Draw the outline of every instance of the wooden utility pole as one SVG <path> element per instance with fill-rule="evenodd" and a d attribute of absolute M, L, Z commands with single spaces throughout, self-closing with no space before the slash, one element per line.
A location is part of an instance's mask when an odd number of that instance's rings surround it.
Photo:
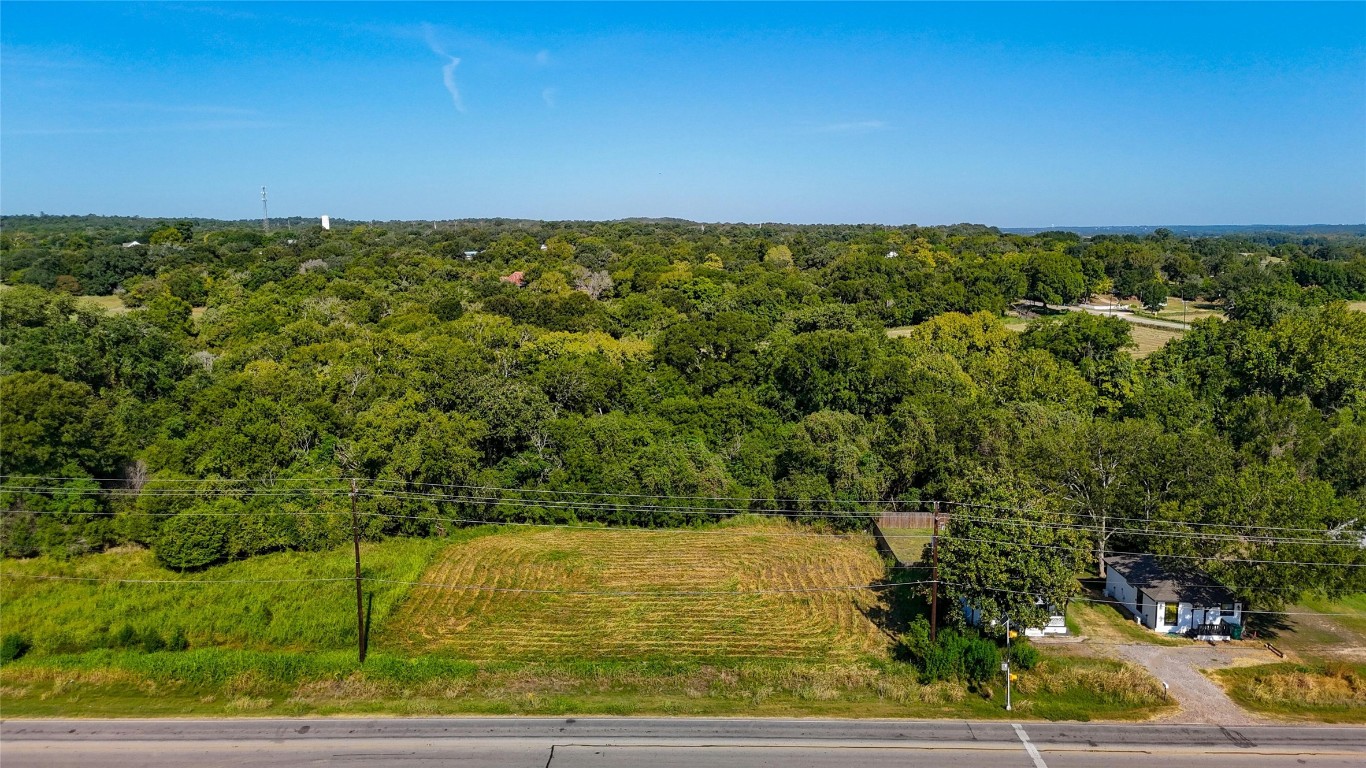
<path fill-rule="evenodd" d="M 356 481 L 352 478 L 350 494 L 353 523 L 353 538 L 355 557 L 355 580 L 358 632 L 358 655 L 360 664 L 365 661 L 367 650 L 367 644 L 364 609 L 363 605 L 360 548 L 360 529 L 357 508 L 357 499 L 358 493 Z"/>
<path fill-rule="evenodd" d="M 939 587 L 938 548 L 940 513 L 941 502 L 935 502 L 932 526 L 932 558 L 933 562 L 930 606 L 931 612 L 930 637 L 932 642 L 937 640 L 937 598 Z"/>

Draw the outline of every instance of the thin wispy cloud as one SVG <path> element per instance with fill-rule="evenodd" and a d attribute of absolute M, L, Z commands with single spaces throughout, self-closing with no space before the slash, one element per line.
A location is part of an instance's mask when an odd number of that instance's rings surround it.
<path fill-rule="evenodd" d="M 858 121 L 831 123 L 815 127 L 811 132 L 831 134 L 856 134 L 876 132 L 887 130 L 891 127 L 887 122 L 880 120 L 869 120 L 865 121 Z"/>
<path fill-rule="evenodd" d="M 542 49 L 535 54 L 534 60 L 537 65 L 543 66 L 549 63 L 550 57 L 548 50 Z"/>
<path fill-rule="evenodd" d="M 455 108 L 462 113 L 466 112 L 455 77 L 456 70 L 461 62 L 460 58 L 449 55 L 441 45 L 436 40 L 433 28 L 429 25 L 423 25 L 424 35 L 429 48 L 432 52 L 448 60 L 442 69 L 443 83 L 450 95 Z"/>
<path fill-rule="evenodd" d="M 542 99 L 548 108 L 553 108 L 556 106 L 556 90 L 553 88 L 544 88 L 541 93 Z"/>

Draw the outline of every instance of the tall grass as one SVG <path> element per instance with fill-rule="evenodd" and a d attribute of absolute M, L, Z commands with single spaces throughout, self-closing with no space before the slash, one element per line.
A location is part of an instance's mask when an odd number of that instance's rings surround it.
<path fill-rule="evenodd" d="M 281 552 L 183 574 L 159 566 L 150 551 L 128 548 L 62 561 L 46 557 L 0 563 L 0 612 L 6 633 L 19 633 L 32 644 L 32 656 L 71 653 L 126 644 L 127 637 L 169 637 L 181 630 L 192 648 L 214 646 L 282 650 L 335 650 L 355 645 L 357 635 L 352 547 L 324 552 Z M 363 576 L 402 583 L 416 581 L 433 555 L 448 540 L 394 539 L 362 545 Z M 371 611 L 371 636 L 407 592 L 405 585 L 370 581 L 365 584 Z M 224 583 L 317 578 L 343 579 L 334 582 Z M 102 580 L 72 581 L 34 579 L 27 576 L 59 576 Z M 115 579 L 172 583 L 118 583 Z"/>

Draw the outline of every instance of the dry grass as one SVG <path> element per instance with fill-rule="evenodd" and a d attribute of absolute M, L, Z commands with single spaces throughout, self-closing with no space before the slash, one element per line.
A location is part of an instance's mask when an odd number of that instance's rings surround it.
<path fill-rule="evenodd" d="M 1142 668 L 1126 663 L 1099 663 L 1083 666 L 1060 659 L 1044 661 L 1032 675 L 1021 675 L 1017 688 L 1022 695 L 1031 696 L 1047 695 L 1060 696 L 1075 690 L 1085 690 L 1092 696 L 1113 704 L 1132 706 L 1152 706 L 1169 705 L 1173 702 L 1158 680 Z"/>
<path fill-rule="evenodd" d="M 1212 673 L 1235 700 L 1244 706 L 1260 712 L 1285 717 L 1306 718 L 1331 722 L 1366 722 L 1366 665 L 1338 663 L 1315 665 L 1299 665 L 1290 662 L 1216 671 Z"/>
<path fill-rule="evenodd" d="M 1131 324 L 1131 329 L 1133 338 L 1137 345 L 1137 349 L 1133 350 L 1133 356 L 1142 358 L 1163 347 L 1172 340 L 1181 336 L 1183 332 L 1179 331 L 1135 324 Z"/>
<path fill-rule="evenodd" d="M 1362 312 L 1366 312 L 1366 301 L 1354 301 L 1348 303 L 1349 308 L 1353 310 Z"/>
<path fill-rule="evenodd" d="M 776 591 L 869 585 L 883 577 L 883 566 L 870 537 L 834 540 L 785 524 L 748 524 L 703 530 L 631 531 L 601 529 L 521 531 L 452 545 L 436 556 L 421 581 L 429 586 L 416 586 L 388 623 L 381 644 L 410 653 L 436 653 L 474 660 L 751 658 L 837 661 L 887 653 L 885 640 L 867 614 L 879 608 L 879 595 L 869 588 L 818 592 Z"/>
<path fill-rule="evenodd" d="M 118 296 L 105 296 L 88 295 L 77 297 L 77 301 L 86 307 L 103 310 L 112 314 L 121 314 L 130 311 L 129 309 Z"/>

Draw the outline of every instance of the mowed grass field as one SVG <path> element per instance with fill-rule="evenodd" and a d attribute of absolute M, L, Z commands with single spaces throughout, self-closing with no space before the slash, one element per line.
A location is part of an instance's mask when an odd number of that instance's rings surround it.
<path fill-rule="evenodd" d="M 395 539 L 362 545 L 367 593 L 374 593 L 370 656 L 357 663 L 350 547 L 325 552 L 273 554 L 184 574 L 164 570 L 143 550 L 124 550 L 60 561 L 43 558 L 0 563 L 0 615 L 5 633 L 25 633 L 34 643 L 30 653 L 0 666 L 0 707 L 8 717 L 431 715 L 462 714 L 927 717 L 1143 718 L 1169 708 L 1157 682 L 1129 665 L 1103 659 L 1050 657 L 1018 680 L 1013 713 L 1005 712 L 999 684 L 972 691 L 958 682 L 923 682 L 914 667 L 890 658 L 889 640 L 870 619 L 886 609 L 876 588 L 886 572 L 870 535 L 830 536 L 796 525 L 771 521 L 736 521 L 708 528 L 677 530 L 479 528 L 432 540 Z M 190 649 L 153 651 L 116 640 L 125 625 L 140 633 L 185 631 Z M 38 580 L 24 574 L 96 579 L 100 581 Z"/>
<path fill-rule="evenodd" d="M 659 659 L 748 659 L 845 661 L 871 655 L 886 657 L 887 640 L 868 616 L 883 609 L 879 593 L 867 587 L 883 579 L 885 569 L 870 536 L 832 537 L 790 524 L 767 522 L 684 530 L 546 529 L 515 531 L 454 544 L 441 551 L 388 621 L 379 639 L 380 646 L 413 654 L 437 654 L 472 660 Z"/>

